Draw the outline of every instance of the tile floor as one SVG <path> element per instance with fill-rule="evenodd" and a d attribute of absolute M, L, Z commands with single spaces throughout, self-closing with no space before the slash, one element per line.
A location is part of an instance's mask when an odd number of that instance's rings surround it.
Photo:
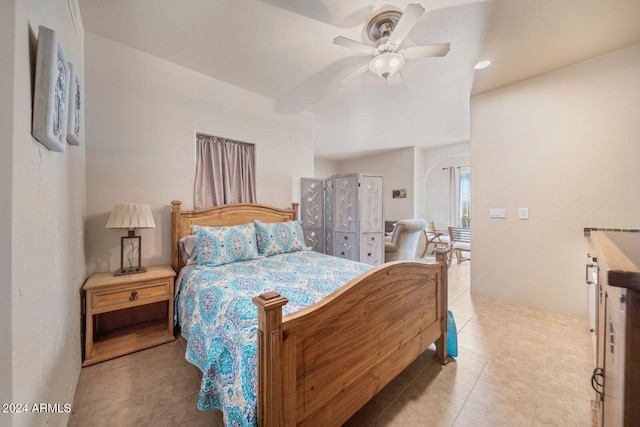
<path fill-rule="evenodd" d="M 457 323 L 459 352 L 456 362 L 443 367 L 432 360 L 433 350 L 429 349 L 348 421 L 347 426 L 574 426 L 590 426 L 591 374 L 593 363 L 593 351 L 587 322 L 565 316 L 469 294 L 469 261 L 458 265 L 454 262 L 449 273 L 449 302 Z M 219 411 L 199 412 L 195 405 L 199 384 L 199 371 L 184 360 L 184 341 L 180 340 L 82 369 L 69 426 L 223 426 Z"/>

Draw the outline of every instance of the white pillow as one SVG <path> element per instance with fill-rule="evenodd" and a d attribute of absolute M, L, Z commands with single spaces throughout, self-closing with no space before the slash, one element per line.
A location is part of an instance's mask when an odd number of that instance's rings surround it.
<path fill-rule="evenodd" d="M 189 235 L 184 237 L 179 240 L 179 245 L 180 253 L 185 264 L 186 265 L 191 265 L 196 264 L 196 239 L 194 235 Z"/>

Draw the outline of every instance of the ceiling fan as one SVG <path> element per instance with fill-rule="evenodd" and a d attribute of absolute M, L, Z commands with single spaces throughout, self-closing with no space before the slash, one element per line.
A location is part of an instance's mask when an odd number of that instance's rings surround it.
<path fill-rule="evenodd" d="M 419 4 L 409 4 L 403 13 L 395 10 L 387 10 L 376 15 L 368 22 L 366 31 L 368 36 L 376 45 L 372 46 L 341 36 L 337 37 L 333 40 L 334 44 L 355 50 L 362 54 L 370 56 L 368 60 L 354 71 L 342 79 L 340 83 L 346 83 L 365 73 L 367 70 L 385 79 L 391 85 L 398 85 L 402 83 L 402 78 L 398 72 L 404 65 L 406 59 L 412 59 L 430 57 L 443 57 L 450 51 L 450 43 L 400 48 L 402 43 L 411 31 L 426 10 Z"/>

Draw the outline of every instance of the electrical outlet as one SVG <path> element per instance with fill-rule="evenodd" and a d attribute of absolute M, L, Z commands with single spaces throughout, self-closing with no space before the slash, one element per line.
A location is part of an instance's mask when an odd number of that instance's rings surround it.
<path fill-rule="evenodd" d="M 505 218 L 506 216 L 506 209 L 504 208 L 490 208 L 490 218 Z"/>
<path fill-rule="evenodd" d="M 528 208 L 519 208 L 518 212 L 519 214 L 519 216 L 518 216 L 520 220 L 527 220 L 529 219 L 529 215 Z"/>

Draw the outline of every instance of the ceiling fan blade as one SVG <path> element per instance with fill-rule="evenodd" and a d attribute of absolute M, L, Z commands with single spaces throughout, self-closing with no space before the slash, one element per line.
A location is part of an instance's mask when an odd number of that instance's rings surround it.
<path fill-rule="evenodd" d="M 348 38 L 341 36 L 337 36 L 339 37 L 334 38 L 333 43 L 347 48 L 355 50 L 363 54 L 368 55 L 372 55 L 375 50 L 375 47 L 364 44 Z"/>
<path fill-rule="evenodd" d="M 342 84 L 348 83 L 366 72 L 369 68 L 369 62 L 367 61 L 359 67 L 354 71 L 343 78 L 341 79 L 340 83 L 344 83 Z"/>
<path fill-rule="evenodd" d="M 408 47 L 400 50 L 399 53 L 403 55 L 407 59 L 412 59 L 430 57 L 440 57 L 444 56 L 449 52 L 450 48 L 450 43 L 444 43 L 442 44 L 438 44 L 422 46 L 412 47 Z"/>
<path fill-rule="evenodd" d="M 397 23 L 392 33 L 389 37 L 387 43 L 392 45 L 399 46 L 405 39 L 421 17 L 425 10 L 420 4 L 409 4 L 399 21 Z"/>
<path fill-rule="evenodd" d="M 386 78 L 387 83 L 391 86 L 398 86 L 402 85 L 403 81 L 400 71 L 397 72 L 391 75 Z"/>

